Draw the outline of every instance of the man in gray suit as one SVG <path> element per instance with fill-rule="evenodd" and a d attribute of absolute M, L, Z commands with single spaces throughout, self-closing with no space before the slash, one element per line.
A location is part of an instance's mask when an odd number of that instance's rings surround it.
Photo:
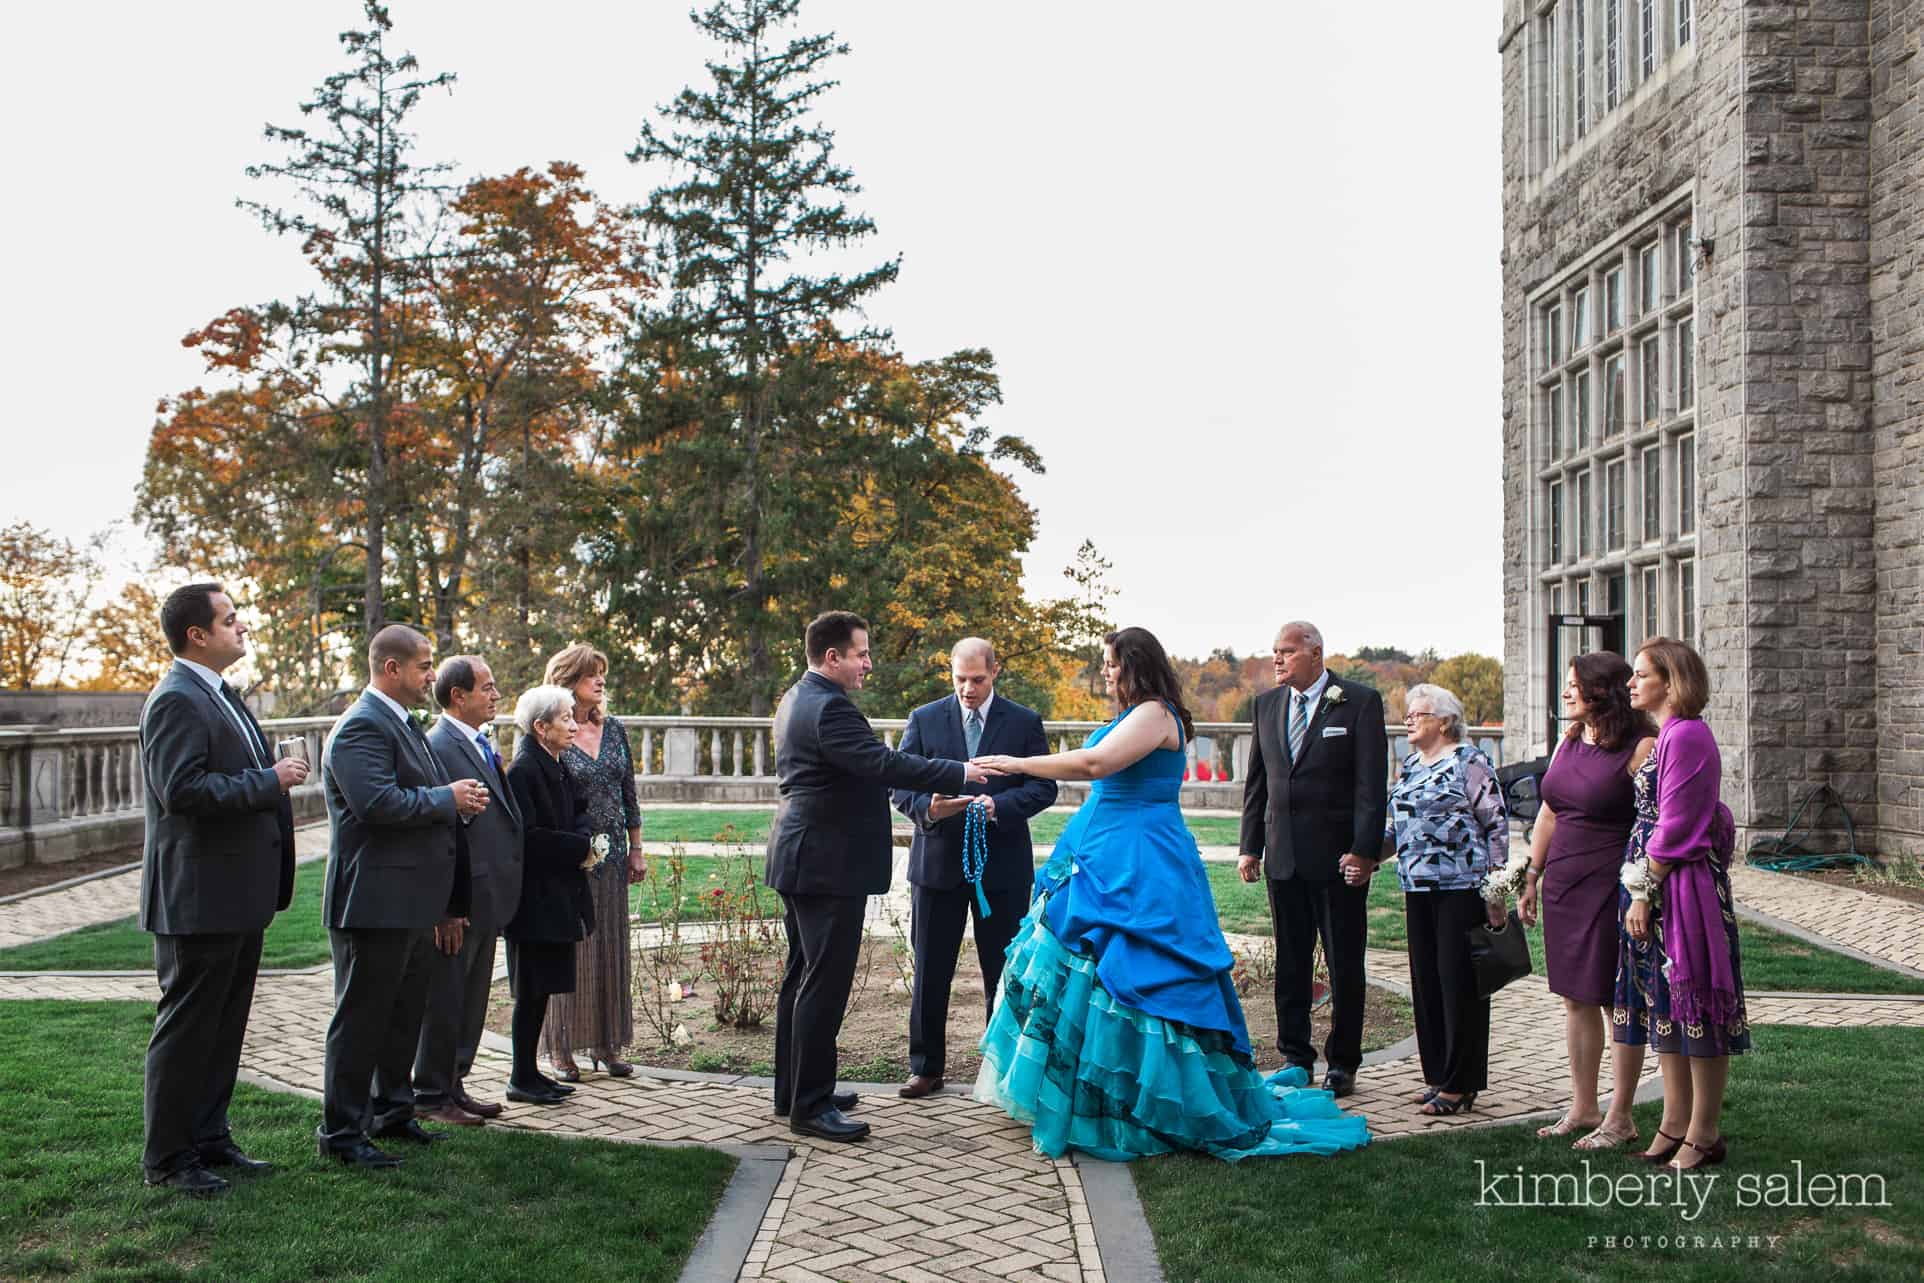
<path fill-rule="evenodd" d="M 323 908 L 333 956 L 336 1005 L 324 1045 L 324 1121 L 317 1134 L 319 1153 L 349 1165 L 370 1168 L 396 1167 L 401 1161 L 372 1144 L 374 1136 L 424 1144 L 439 1137 L 416 1122 L 411 1077 L 437 934 L 460 947 L 468 893 L 464 850 L 456 835 L 459 821 L 482 813 L 491 792 L 475 779 L 450 781 L 410 713 L 426 700 L 435 672 L 428 638 L 404 625 L 389 625 L 374 636 L 369 645 L 370 685 L 336 725 L 323 758 L 325 793 L 332 831 Z"/>
<path fill-rule="evenodd" d="M 159 623 L 176 660 L 142 708 L 140 734 L 146 812 L 139 925 L 154 934 L 156 971 L 161 993 L 145 1065 L 143 1172 L 146 1182 L 202 1196 L 224 1192 L 229 1184 L 210 1167 L 259 1174 L 270 1166 L 247 1156 L 232 1139 L 227 1120 L 267 924 L 291 902 L 294 872 L 293 814 L 286 794 L 309 774 L 305 761 L 275 761 L 257 722 L 221 674 L 246 653 L 246 629 L 220 584 L 196 583 L 172 591 L 163 604 Z"/>
<path fill-rule="evenodd" d="M 437 931 L 437 953 L 430 959 L 427 1003 L 413 1070 L 414 1102 L 419 1116 L 455 1125 L 476 1125 L 503 1112 L 500 1104 L 475 1100 L 466 1093 L 464 1081 L 473 1064 L 483 1029 L 499 934 L 517 909 L 522 882 L 523 824 L 488 732 L 501 695 L 487 663 L 475 656 L 455 656 L 441 662 L 433 693 L 444 712 L 427 734 L 428 743 L 450 780 L 477 779 L 487 788 L 495 803 L 464 824 L 459 833 L 468 854 L 470 893 L 466 930 L 451 934 Z"/>

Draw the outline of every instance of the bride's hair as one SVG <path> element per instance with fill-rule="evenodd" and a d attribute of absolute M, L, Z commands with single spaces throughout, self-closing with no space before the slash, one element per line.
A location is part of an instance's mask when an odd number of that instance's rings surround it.
<path fill-rule="evenodd" d="M 1162 645 L 1152 633 L 1140 627 L 1127 627 L 1105 635 L 1104 643 L 1113 653 L 1119 668 L 1116 694 L 1125 708 L 1150 700 L 1165 700 L 1175 711 L 1181 723 L 1185 741 L 1194 738 L 1193 720 L 1182 699 L 1180 683 Z"/>

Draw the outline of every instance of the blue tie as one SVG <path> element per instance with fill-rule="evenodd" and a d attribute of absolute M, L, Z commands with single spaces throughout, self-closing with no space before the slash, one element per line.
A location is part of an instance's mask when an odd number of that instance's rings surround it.
<path fill-rule="evenodd" d="M 488 739 L 484 735 L 477 733 L 476 738 L 484 756 L 498 778 L 501 773 L 501 767 L 500 760 Z"/>

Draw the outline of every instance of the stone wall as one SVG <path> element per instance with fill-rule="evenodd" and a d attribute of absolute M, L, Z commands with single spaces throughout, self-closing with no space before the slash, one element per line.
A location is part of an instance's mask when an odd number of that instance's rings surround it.
<path fill-rule="evenodd" d="M 1803 4 L 1745 5 L 1743 72 L 1743 218 L 1738 267 L 1742 275 L 1742 556 L 1729 588 L 1742 588 L 1747 605 L 1740 635 L 1749 690 L 1741 725 L 1749 774 L 1745 818 L 1758 829 L 1781 829 L 1797 800 L 1814 784 L 1830 783 L 1861 822 L 1873 821 L 1876 793 L 1875 571 L 1869 239 L 1871 175 L 1868 0 L 1806 0 Z"/>
<path fill-rule="evenodd" d="M 1924 0 L 1873 0 L 1870 6 L 1871 153 L 1870 262 L 1872 420 L 1875 448 L 1876 627 L 1879 845 L 1884 853 L 1924 856 L 1924 496 L 1924 248 Z"/>

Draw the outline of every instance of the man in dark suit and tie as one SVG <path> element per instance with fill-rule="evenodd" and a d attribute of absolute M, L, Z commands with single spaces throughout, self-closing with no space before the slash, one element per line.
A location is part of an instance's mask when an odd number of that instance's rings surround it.
<path fill-rule="evenodd" d="M 317 1133 L 320 1154 L 367 1169 L 397 1166 L 401 1160 L 373 1145 L 374 1136 L 424 1144 L 439 1137 L 416 1122 L 410 1071 L 417 1049 L 437 933 L 460 949 L 468 895 L 465 851 L 457 836 L 458 821 L 482 813 L 491 793 L 478 779 L 450 780 L 410 713 L 426 700 L 435 672 L 428 638 L 404 625 L 389 625 L 374 636 L 369 645 L 370 685 L 335 726 L 322 763 L 332 833 L 323 906 L 333 957 L 336 1005 L 324 1045 L 324 1121 Z"/>
<path fill-rule="evenodd" d="M 455 656 L 441 662 L 433 693 L 444 712 L 427 734 L 428 744 L 450 780 L 479 780 L 495 802 L 463 825 L 459 832 L 468 857 L 470 895 L 466 927 L 453 933 L 435 930 L 435 953 L 430 957 L 428 995 L 413 1071 L 414 1100 L 418 1116 L 455 1125 L 476 1125 L 503 1112 L 500 1104 L 472 1099 L 463 1085 L 479 1047 L 495 963 L 497 937 L 518 908 L 523 870 L 523 824 L 489 735 L 500 695 L 489 666 L 477 656 Z"/>
<path fill-rule="evenodd" d="M 893 849 L 888 796 L 889 786 L 954 794 L 987 778 L 982 769 L 957 761 L 932 760 L 888 749 L 850 698 L 872 669 L 866 621 L 850 612 L 830 611 L 810 621 L 804 639 L 810 670 L 783 697 L 775 718 L 776 759 L 782 802 L 770 838 L 765 881 L 782 895 L 789 951 L 778 1002 L 775 1056 L 775 1113 L 789 1117 L 792 1131 L 828 1140 L 857 1141 L 868 1134 L 868 1125 L 844 1117 L 856 1097 L 834 1092 L 837 1064 L 836 1042 L 860 952 L 867 896 L 888 892 Z"/>
<path fill-rule="evenodd" d="M 900 788 L 892 794 L 896 808 L 916 823 L 908 864 L 914 973 L 909 1032 L 910 1079 L 898 1090 L 903 1098 L 918 1099 L 943 1088 L 946 1022 L 963 931 L 972 916 L 988 1007 L 992 1011 L 1007 949 L 1028 906 L 1035 864 L 1028 821 L 1054 803 L 1058 786 L 1051 780 L 1014 775 L 994 778 L 957 796 Z M 1039 757 L 1050 752 L 1041 717 L 1036 712 L 994 692 L 999 667 L 990 641 L 967 637 L 952 648 L 951 669 L 955 694 L 919 707 L 911 715 L 900 746 L 903 752 L 968 760 L 987 752 Z M 981 807 L 987 850 L 983 868 L 965 870 L 966 807 Z"/>
<path fill-rule="evenodd" d="M 1275 997 L 1279 1049 L 1288 1062 L 1312 1074 L 1315 1060 L 1310 1020 L 1314 942 L 1321 937 L 1331 991 L 1331 1028 L 1323 1050 L 1328 1069 L 1323 1086 L 1338 1096 L 1350 1095 L 1361 1060 L 1368 886 L 1381 853 L 1387 803 L 1387 738 L 1382 697 L 1370 686 L 1337 678 L 1325 669 L 1322 636 L 1312 624 L 1296 620 L 1283 626 L 1274 642 L 1273 661 L 1278 687 L 1257 697 L 1240 835 L 1240 876 L 1248 883 L 1266 877 L 1276 949 Z"/>
<path fill-rule="evenodd" d="M 246 1155 L 232 1139 L 227 1120 L 258 970 L 264 928 L 292 900 L 295 839 L 288 793 L 309 774 L 304 760 L 276 761 L 256 720 L 221 674 L 245 654 L 247 631 L 221 584 L 198 583 L 174 590 L 163 603 L 159 623 L 176 661 L 142 707 L 140 737 L 146 813 L 139 926 L 155 935 L 156 976 L 162 991 L 145 1064 L 144 1181 L 195 1195 L 219 1194 L 229 1183 L 211 1168 L 255 1174 L 270 1166 Z"/>

